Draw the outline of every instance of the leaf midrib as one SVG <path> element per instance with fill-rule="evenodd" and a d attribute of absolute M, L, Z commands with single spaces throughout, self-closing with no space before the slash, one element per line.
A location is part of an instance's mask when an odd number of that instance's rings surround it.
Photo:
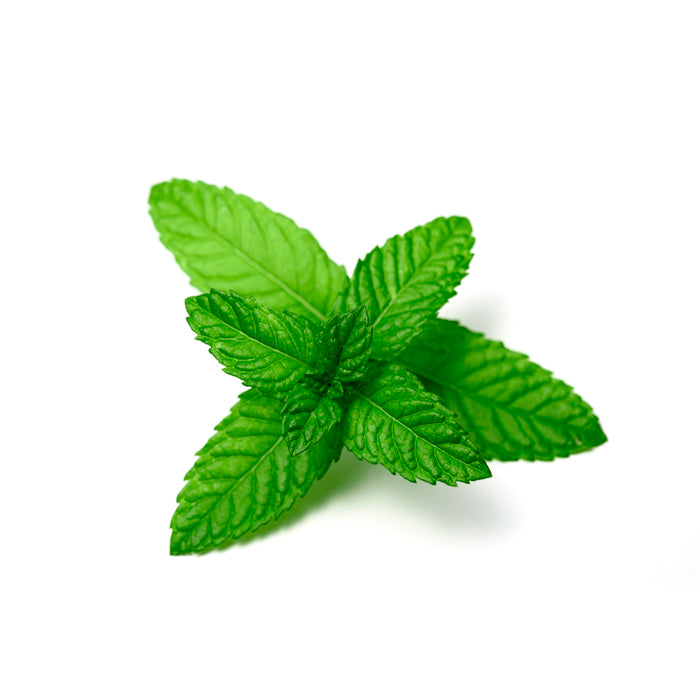
<path fill-rule="evenodd" d="M 248 264 L 298 302 L 316 316 L 320 321 L 324 322 L 328 319 L 323 312 L 312 304 L 305 298 L 291 288 L 274 274 L 264 268 L 260 264 L 234 245 L 222 235 L 206 221 L 197 217 L 190 211 L 176 200 L 172 199 L 168 200 L 182 212 L 190 218 L 207 229 L 218 242 L 228 248 L 241 259 Z"/>
<path fill-rule="evenodd" d="M 367 401 L 370 404 L 386 415 L 394 423 L 398 423 L 405 429 L 415 436 L 415 438 L 428 444 L 434 449 L 438 450 L 444 454 L 450 459 L 458 461 L 462 464 L 467 466 L 471 464 L 471 462 L 464 462 L 459 459 L 442 448 L 438 445 L 431 442 L 417 433 L 409 426 L 404 423 L 394 416 L 389 413 L 382 407 L 361 391 L 358 389 L 357 394 Z M 419 467 L 424 471 L 422 466 Z"/>
<path fill-rule="evenodd" d="M 208 519 L 212 513 L 222 500 L 230 495 L 233 490 L 237 488 L 239 483 L 244 479 L 248 477 L 251 472 L 259 467 L 270 454 L 274 451 L 284 438 L 280 435 L 266 452 L 260 456 L 254 464 L 240 476 L 230 477 L 232 484 L 225 492 L 221 494 L 214 504 L 209 510 L 206 517 Z M 196 476 L 193 478 L 205 483 L 207 480 Z M 188 532 L 193 530 L 196 525 L 191 526 L 193 527 L 183 531 Z"/>
<path fill-rule="evenodd" d="M 247 334 L 243 331 L 235 327 L 224 321 L 222 321 L 226 327 L 239 334 L 244 338 L 257 344 L 269 351 L 278 353 L 278 354 L 306 367 L 310 370 L 313 370 L 313 366 L 305 361 L 291 355 L 278 348 L 267 344 L 255 337 Z M 213 342 L 220 340 L 232 339 L 225 337 L 212 338 Z M 212 314 L 215 318 L 219 318 Z M 202 338 L 206 338 L 206 336 L 202 336 Z"/>
<path fill-rule="evenodd" d="M 402 295 L 404 292 L 414 284 L 416 279 L 424 267 L 438 255 L 446 246 L 452 236 L 447 236 L 431 255 L 422 262 L 420 267 L 416 268 L 413 273 L 409 276 L 407 283 L 399 288 L 395 296 L 392 296 L 390 301 L 382 311 L 372 325 L 373 328 L 379 325 L 380 320 L 385 316 L 388 311 Z"/>
<path fill-rule="evenodd" d="M 465 390 L 465 389 L 433 375 L 414 365 L 402 361 L 401 363 L 408 369 L 417 375 L 454 392 L 488 408 L 501 411 L 505 413 L 519 416 L 530 421 L 535 420 L 553 427 L 560 427 L 563 425 L 568 425 L 569 421 L 562 422 L 552 418 L 543 417 L 523 409 L 509 407 Z"/>

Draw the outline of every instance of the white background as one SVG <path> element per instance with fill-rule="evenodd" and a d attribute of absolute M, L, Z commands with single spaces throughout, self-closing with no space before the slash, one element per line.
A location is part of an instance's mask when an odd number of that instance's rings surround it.
<path fill-rule="evenodd" d="M 258 2 L 6 3 L 0 17 L 2 300 L 2 539 L 0 693 L 4 698 L 522 698 L 698 698 L 700 551 L 697 354 L 700 28 L 696 2 Z M 332 257 L 347 266 L 384 239 L 442 214 L 470 216 L 477 240 L 470 274 L 443 314 L 507 342 L 573 385 L 599 414 L 610 443 L 592 452 L 552 463 L 492 463 L 495 478 L 457 489 L 412 484 L 346 456 L 275 531 L 225 551 L 200 557 L 168 557 L 169 518 L 193 455 L 234 402 L 241 385 L 221 371 L 185 324 L 183 299 L 193 291 L 152 228 L 146 204 L 151 184 L 174 177 L 200 179 L 251 195 L 313 231 Z"/>

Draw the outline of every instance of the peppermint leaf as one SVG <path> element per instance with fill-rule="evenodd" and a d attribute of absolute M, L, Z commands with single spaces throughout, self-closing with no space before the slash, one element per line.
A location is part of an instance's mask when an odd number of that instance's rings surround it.
<path fill-rule="evenodd" d="M 176 179 L 153 186 L 149 200 L 151 216 L 164 244 L 175 256 L 178 263 L 190 277 L 193 285 L 205 292 L 211 289 L 234 290 L 244 296 L 254 296 L 267 306 L 294 311 L 314 321 L 324 321 L 337 296 L 347 282 L 345 269 L 331 261 L 311 233 L 298 227 L 292 220 L 243 195 L 236 194 L 227 188 L 220 188 L 202 183 Z"/>
<path fill-rule="evenodd" d="M 425 390 L 418 379 L 402 366 L 394 363 L 373 368 L 367 381 L 358 388 L 348 408 L 342 428 L 343 444 L 358 457 L 379 464 L 413 482 L 419 479 L 432 484 L 438 481 L 454 486 L 459 482 L 466 483 L 491 476 L 490 471 L 455 416 L 441 404 L 438 398 Z"/>
<path fill-rule="evenodd" d="M 401 357 L 399 361 L 420 376 L 427 388 L 442 397 L 445 404 L 457 414 L 486 459 L 511 460 L 549 460 L 588 450 L 605 442 L 607 438 L 591 408 L 565 383 L 552 377 L 552 373 L 531 362 L 526 355 L 509 350 L 502 343 L 487 339 L 482 334 L 469 331 L 456 322 L 437 319 L 426 324 L 424 331 Z"/>
<path fill-rule="evenodd" d="M 448 299 L 455 294 L 455 289 L 465 275 L 472 256 L 471 251 L 474 241 L 470 223 L 465 217 L 437 218 L 424 226 L 418 227 L 401 236 L 390 238 L 381 248 L 377 247 L 358 263 L 349 284 L 333 308 L 338 313 L 366 304 L 374 331 L 373 354 L 376 359 L 394 359 L 421 330 L 422 325 L 440 309 Z"/>
<path fill-rule="evenodd" d="M 172 532 L 170 550 L 173 555 L 203 552 L 224 545 L 277 519 L 290 508 L 298 497 L 305 495 L 315 480 L 321 478 L 338 455 L 338 433 L 309 448 L 302 456 L 291 457 L 281 431 L 280 402 L 264 396 L 255 389 L 242 395 L 227 417 L 216 428 L 216 433 L 198 454 L 199 458 L 185 477 L 188 482 L 178 496 L 178 506 L 171 522 Z"/>
<path fill-rule="evenodd" d="M 291 455 L 299 455 L 328 434 L 343 418 L 343 406 L 340 399 L 343 393 L 342 387 L 336 379 L 330 387 L 325 387 L 310 377 L 294 387 L 289 394 L 282 412 L 282 420 L 283 432 L 286 436 Z"/>
<path fill-rule="evenodd" d="M 307 374 L 307 378 L 291 389 L 282 413 L 284 430 L 292 455 L 299 454 L 316 442 L 342 420 L 344 409 L 344 386 L 361 380 L 366 375 L 371 352 L 372 332 L 369 326 L 366 308 L 362 306 L 349 312 L 333 316 L 326 324 L 321 332 L 319 353 L 320 361 L 316 370 Z"/>
<path fill-rule="evenodd" d="M 366 373 L 372 349 L 372 329 L 370 325 L 366 307 L 364 305 L 349 312 L 334 315 L 325 325 L 321 334 L 320 351 L 325 363 L 324 368 L 331 373 L 335 378 L 344 383 L 349 383 L 363 379 Z"/>
<path fill-rule="evenodd" d="M 260 388 L 263 392 L 272 396 L 283 397 L 286 391 L 308 372 L 313 370 L 316 351 L 314 326 L 303 317 L 292 312 L 273 310 L 265 307 L 252 298 L 245 299 L 234 292 L 212 292 L 186 299 L 186 307 L 189 314 L 188 323 L 197 335 L 197 339 L 210 345 L 210 351 L 224 367 L 224 371 L 238 377 L 248 386 Z"/>

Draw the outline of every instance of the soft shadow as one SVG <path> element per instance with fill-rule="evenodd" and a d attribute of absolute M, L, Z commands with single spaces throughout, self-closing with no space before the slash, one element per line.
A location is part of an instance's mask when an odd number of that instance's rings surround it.
<path fill-rule="evenodd" d="M 380 468 L 374 484 L 375 498 L 381 498 L 387 505 L 387 509 L 397 512 L 397 518 L 409 513 L 411 518 L 418 517 L 429 527 L 438 529 L 445 534 L 459 536 L 466 534 L 484 536 L 498 535 L 510 530 L 512 522 L 512 511 L 504 502 L 502 490 L 490 479 L 452 487 L 441 484 L 432 485 L 420 482 L 413 484 Z"/>
<path fill-rule="evenodd" d="M 507 316 L 507 306 L 502 296 L 492 293 L 483 292 L 479 294 L 463 297 L 455 297 L 440 313 L 441 317 L 459 320 L 461 324 L 473 331 L 484 333 L 487 337 L 498 338 L 502 336 L 508 321 Z"/>

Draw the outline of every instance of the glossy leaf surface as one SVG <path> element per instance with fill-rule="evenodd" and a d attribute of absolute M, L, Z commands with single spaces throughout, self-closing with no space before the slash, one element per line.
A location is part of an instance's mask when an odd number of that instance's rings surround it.
<path fill-rule="evenodd" d="M 419 479 L 432 484 L 438 481 L 454 486 L 459 482 L 466 483 L 491 476 L 489 469 L 458 420 L 436 397 L 425 390 L 420 381 L 405 368 L 397 364 L 390 364 L 371 369 L 367 381 L 358 388 L 348 408 L 343 425 L 343 444 L 358 457 L 375 464 L 379 464 L 413 482 Z"/>
<path fill-rule="evenodd" d="M 282 434 L 279 401 L 264 396 L 256 389 L 242 395 L 227 417 L 216 428 L 216 432 L 198 454 L 198 460 L 186 476 L 187 483 L 178 496 L 178 507 L 172 519 L 171 554 L 183 554 L 206 551 L 226 544 L 278 518 L 323 475 L 337 455 L 337 434 L 317 443 L 300 456 L 292 458 Z"/>
<path fill-rule="evenodd" d="M 370 323 L 373 327 L 373 356 L 378 359 L 394 359 L 420 333 L 422 325 L 437 313 L 447 300 L 455 294 L 455 289 L 465 275 L 472 256 L 471 251 L 474 241 L 470 222 L 462 217 L 438 218 L 403 235 L 391 238 L 382 246 L 374 249 L 357 264 L 350 282 L 334 307 L 334 311 L 345 311 L 363 305 L 367 306 Z"/>
<path fill-rule="evenodd" d="M 427 323 L 423 333 L 399 359 L 421 378 L 428 389 L 440 396 L 448 407 L 457 414 L 486 459 L 511 460 L 550 460 L 590 449 L 605 442 L 606 437 L 590 406 L 566 384 L 522 354 L 507 349 L 502 343 L 487 339 L 482 334 L 469 331 L 456 322 L 437 319 Z"/>
<path fill-rule="evenodd" d="M 253 296 L 266 306 L 294 311 L 314 321 L 323 321 L 348 279 L 344 268 L 331 261 L 311 233 L 299 227 L 289 218 L 272 211 L 262 204 L 225 187 L 221 188 L 203 183 L 176 179 L 153 186 L 149 200 L 151 216 L 164 244 L 172 253 L 195 287 L 206 292 L 211 289 L 235 291 L 243 296 Z"/>
<path fill-rule="evenodd" d="M 344 408 L 342 400 L 343 390 L 337 379 L 329 388 L 312 379 L 308 379 L 297 384 L 289 393 L 282 411 L 283 431 L 287 439 L 290 451 L 294 455 L 300 454 L 317 442 L 334 429 L 342 420 Z"/>
<path fill-rule="evenodd" d="M 312 323 L 303 317 L 288 311 L 273 310 L 265 307 L 253 299 L 246 299 L 233 292 L 213 292 L 186 299 L 189 326 L 197 333 L 197 338 L 210 346 L 210 351 L 223 366 L 226 372 L 238 377 L 248 386 L 260 388 L 263 392 L 272 396 L 281 397 L 306 373 L 313 370 L 316 356 L 315 329 Z"/>
<path fill-rule="evenodd" d="M 327 322 L 321 334 L 320 343 L 320 350 L 323 360 L 322 368 L 336 379 L 343 383 L 349 383 L 361 380 L 366 374 L 372 350 L 372 329 L 370 325 L 366 307 L 361 306 L 348 312 L 335 315 Z"/>

